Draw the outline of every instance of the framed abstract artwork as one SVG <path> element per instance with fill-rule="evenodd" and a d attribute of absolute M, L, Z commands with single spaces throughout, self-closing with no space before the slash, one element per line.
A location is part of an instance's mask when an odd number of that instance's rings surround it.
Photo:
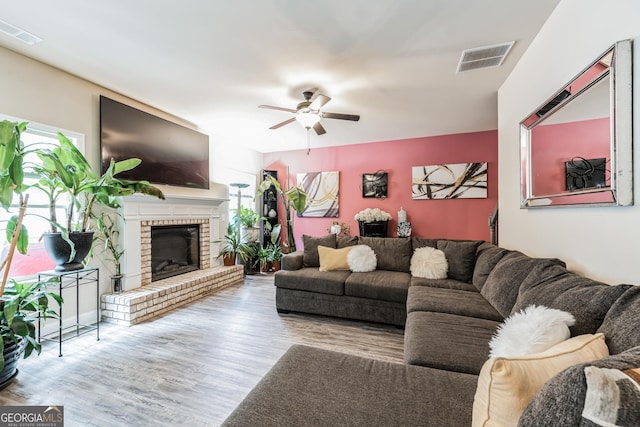
<path fill-rule="evenodd" d="M 487 162 L 473 163 L 446 164 L 427 166 L 416 166 L 412 167 L 412 199 L 450 199 L 473 198 L 487 198 Z"/>
<path fill-rule="evenodd" d="M 375 173 L 366 173 L 362 175 L 362 198 L 387 198 L 388 180 L 388 174 L 385 172 L 377 172 Z"/>
<path fill-rule="evenodd" d="M 299 216 L 304 217 L 338 217 L 339 211 L 339 171 L 331 172 L 297 173 L 297 179 L 298 185 L 302 187 L 307 194 L 307 201 L 305 209 Z"/>

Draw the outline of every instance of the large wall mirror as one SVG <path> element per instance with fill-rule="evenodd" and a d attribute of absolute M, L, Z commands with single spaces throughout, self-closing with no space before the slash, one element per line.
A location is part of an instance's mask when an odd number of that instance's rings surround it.
<path fill-rule="evenodd" d="M 632 73 L 631 40 L 619 41 L 529 115 L 520 123 L 522 208 L 587 205 L 629 206 L 633 204 L 632 171 Z"/>

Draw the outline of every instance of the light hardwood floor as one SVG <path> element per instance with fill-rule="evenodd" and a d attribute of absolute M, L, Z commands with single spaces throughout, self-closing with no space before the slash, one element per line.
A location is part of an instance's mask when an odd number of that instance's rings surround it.
<path fill-rule="evenodd" d="M 403 331 L 395 327 L 316 316 L 289 314 L 279 316 L 275 309 L 275 292 L 272 275 L 247 276 L 244 283 L 229 287 L 146 323 L 130 327 L 101 323 L 101 341 L 95 341 L 95 334 L 90 333 L 63 343 L 63 358 L 57 358 L 57 343 L 45 343 L 40 357 L 19 361 L 20 372 L 14 383 L 0 393 L 0 405 L 64 405 L 66 426 L 218 426 L 292 344 L 303 344 L 400 363 L 403 359 Z"/>

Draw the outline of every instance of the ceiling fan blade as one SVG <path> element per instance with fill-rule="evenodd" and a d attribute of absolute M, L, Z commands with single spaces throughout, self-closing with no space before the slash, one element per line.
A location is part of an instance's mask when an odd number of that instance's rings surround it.
<path fill-rule="evenodd" d="M 291 123 L 295 121 L 297 119 L 294 117 L 279 123 L 269 128 L 270 129 L 277 129 L 281 127 Z"/>
<path fill-rule="evenodd" d="M 311 101 L 311 103 L 308 108 L 312 110 L 317 111 L 319 110 L 326 104 L 331 100 L 331 98 L 325 95 L 316 92 L 315 98 Z"/>
<path fill-rule="evenodd" d="M 319 123 L 321 122 L 317 122 L 313 127 L 313 128 L 317 135 L 321 135 L 326 133 L 326 131 L 322 125 Z"/>
<path fill-rule="evenodd" d="M 336 119 L 354 121 L 359 121 L 360 117 L 359 115 L 347 114 L 338 113 L 322 112 L 321 114 L 323 118 Z"/>
<path fill-rule="evenodd" d="M 276 110 L 289 112 L 294 113 L 298 112 L 296 111 L 298 110 L 281 107 L 266 105 L 259 105 L 258 108 L 262 108 Z"/>

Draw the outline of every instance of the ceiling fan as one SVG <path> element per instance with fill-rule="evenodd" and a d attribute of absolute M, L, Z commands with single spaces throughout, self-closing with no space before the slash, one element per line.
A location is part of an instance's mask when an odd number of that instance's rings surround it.
<path fill-rule="evenodd" d="M 309 131 L 312 127 L 318 136 L 326 133 L 326 131 L 319 121 L 323 118 L 356 121 L 360 119 L 359 115 L 337 113 L 333 113 L 321 111 L 321 108 L 331 100 L 331 98 L 316 91 L 309 90 L 302 93 L 305 101 L 299 103 L 295 109 L 266 105 L 260 105 L 257 107 L 294 113 L 295 116 L 282 122 L 270 127 L 270 129 L 277 129 L 293 122 L 297 121 Z"/>

